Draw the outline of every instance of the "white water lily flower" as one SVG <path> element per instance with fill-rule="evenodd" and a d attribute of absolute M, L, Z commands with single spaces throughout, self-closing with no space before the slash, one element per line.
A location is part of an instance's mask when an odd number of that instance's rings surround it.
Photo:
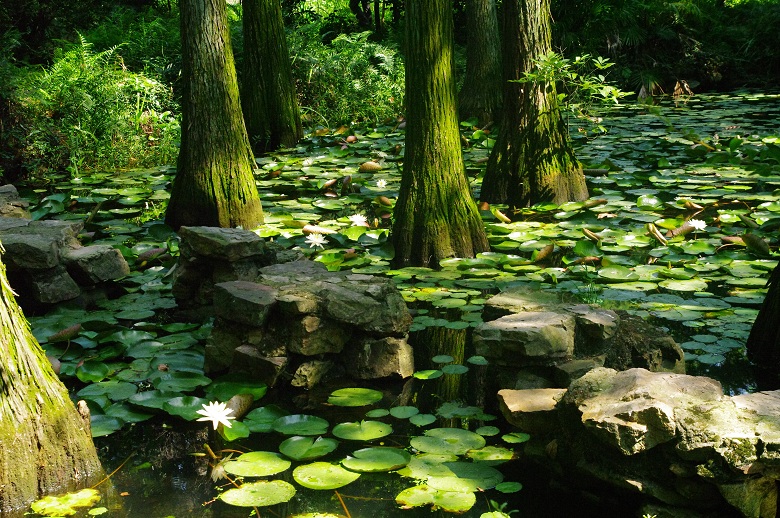
<path fill-rule="evenodd" d="M 315 232 L 310 234 L 306 237 L 306 241 L 309 245 L 309 248 L 319 247 L 324 249 L 324 245 L 327 243 L 327 239 L 323 234 Z"/>
<path fill-rule="evenodd" d="M 367 219 L 365 215 L 361 214 L 354 214 L 348 217 L 348 218 L 354 226 L 366 226 L 367 224 Z"/>
<path fill-rule="evenodd" d="M 376 184 L 378 188 L 385 188 L 387 185 L 387 181 L 383 179 L 379 179 Z"/>
<path fill-rule="evenodd" d="M 705 222 L 701 220 L 694 219 L 690 219 L 687 223 L 696 230 L 703 231 L 706 227 L 707 226 Z"/>
<path fill-rule="evenodd" d="M 232 427 L 232 423 L 228 420 L 235 419 L 235 417 L 228 416 L 234 411 L 232 409 L 228 408 L 226 404 L 221 402 L 210 402 L 210 403 L 202 405 L 202 409 L 197 411 L 197 413 L 205 417 L 198 418 L 197 421 L 211 421 L 215 430 L 217 429 L 219 424 L 223 424 L 228 428 Z"/>

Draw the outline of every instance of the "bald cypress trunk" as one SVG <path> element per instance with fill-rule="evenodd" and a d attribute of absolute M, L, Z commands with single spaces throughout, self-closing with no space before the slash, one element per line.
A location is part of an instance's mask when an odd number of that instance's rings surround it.
<path fill-rule="evenodd" d="M 166 222 L 176 230 L 183 225 L 253 228 L 263 221 L 262 209 L 253 174 L 255 163 L 241 112 L 234 60 L 231 47 L 225 0 L 182 0 L 180 7 L 182 46 L 182 70 L 184 81 L 182 136 L 177 170 L 166 215 Z"/>
<path fill-rule="evenodd" d="M 748 357 L 756 366 L 759 390 L 775 390 L 780 388 L 780 266 L 776 266 L 771 275 L 768 285 L 768 291 L 762 306 L 755 320 L 746 344 Z"/>
<path fill-rule="evenodd" d="M 69 398 L 67 390 L 57 377 L 43 351 L 30 331 L 28 323 L 16 302 L 6 277 L 5 265 L 0 261 L 0 517 L 22 516 L 31 502 L 46 494 L 70 491 L 97 482 L 102 475 L 102 469 L 93 444 L 88 419 L 80 415 Z"/>
<path fill-rule="evenodd" d="M 393 242 L 395 247 L 395 261 L 400 266 L 437 266 L 441 260 L 452 257 L 472 257 L 477 253 L 489 249 L 482 222 L 471 194 L 465 170 L 460 143 L 453 72 L 452 12 L 450 0 L 409 0 L 406 5 L 406 92 L 407 116 L 405 156 L 401 186 L 394 212 Z"/>
<path fill-rule="evenodd" d="M 481 189 L 480 200 L 491 203 L 506 203 L 512 208 L 519 208 L 546 201 L 561 203 L 586 199 L 588 194 L 582 168 L 575 158 L 566 127 L 560 113 L 554 84 L 521 83 L 513 82 L 532 70 L 535 60 L 551 51 L 551 32 L 549 0 L 504 0 L 503 5 L 503 34 L 502 41 L 504 90 L 503 113 L 496 142 L 490 156 Z"/>
<path fill-rule="evenodd" d="M 244 76 L 241 95 L 244 118 L 254 153 L 261 153 L 281 147 L 293 147 L 303 135 L 295 87 L 293 82 L 288 48 L 279 0 L 243 0 L 244 53 Z"/>
<path fill-rule="evenodd" d="M 496 0 L 467 0 L 467 29 L 466 68 L 465 76 L 459 97 L 459 112 L 461 121 L 473 117 L 477 118 L 481 126 L 485 126 L 493 122 L 499 113 L 502 101 L 501 60 L 501 46 L 496 5 Z"/>

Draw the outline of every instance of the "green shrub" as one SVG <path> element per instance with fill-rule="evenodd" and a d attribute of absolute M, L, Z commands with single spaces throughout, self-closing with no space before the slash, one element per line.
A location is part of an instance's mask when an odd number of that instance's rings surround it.
<path fill-rule="evenodd" d="M 326 126 L 357 121 L 376 122 L 397 116 L 403 112 L 404 71 L 402 59 L 395 46 L 369 41 L 370 32 L 340 35 L 327 44 L 322 43 L 319 37 L 319 25 L 311 25 L 300 28 L 289 37 L 293 73 L 304 117 L 310 124 L 321 124 Z"/>
<path fill-rule="evenodd" d="M 169 163 L 175 159 L 179 137 L 179 126 L 170 88 L 145 75 L 131 72 L 123 66 L 116 47 L 100 52 L 94 52 L 90 43 L 81 38 L 79 43 L 66 50 L 57 51 L 52 67 L 40 70 L 19 70 L 11 99 L 13 116 L 26 131 L 15 152 L 21 154 L 26 173 L 42 178 L 48 171 L 69 170 L 75 177 L 84 169 L 112 169 L 148 166 Z"/>

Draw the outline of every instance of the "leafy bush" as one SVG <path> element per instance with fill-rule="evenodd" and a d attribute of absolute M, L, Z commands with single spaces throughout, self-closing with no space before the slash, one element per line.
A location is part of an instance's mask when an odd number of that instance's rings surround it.
<path fill-rule="evenodd" d="M 342 34 L 332 40 L 330 44 L 323 44 L 318 36 L 319 26 L 314 24 L 301 28 L 289 37 L 293 73 L 305 118 L 312 124 L 330 125 L 355 121 L 378 121 L 397 116 L 403 110 L 404 71 L 402 58 L 394 46 L 369 41 L 370 32 L 351 34 Z"/>
<path fill-rule="evenodd" d="M 776 27 L 780 20 L 780 4 L 763 0 L 684 0 L 673 2 L 658 0 L 583 0 L 575 3 L 558 1 L 553 3 L 554 32 L 556 43 L 568 55 L 587 54 L 608 56 L 620 70 L 621 86 L 638 90 L 643 87 L 648 93 L 668 91 L 680 79 L 699 82 L 706 88 L 732 88 L 749 84 L 760 86 L 777 83 L 780 64 L 776 50 L 780 40 Z"/>
<path fill-rule="evenodd" d="M 147 166 L 168 163 L 175 158 L 177 151 L 175 146 L 179 139 L 179 124 L 174 114 L 176 110 L 170 89 L 159 82 L 142 74 L 130 72 L 123 66 L 116 47 L 100 52 L 94 52 L 90 43 L 81 38 L 79 43 L 67 50 L 57 52 L 53 65 L 46 69 L 30 71 L 19 70 L 11 96 L 11 116 L 24 131 L 13 144 L 16 148 L 5 152 L 20 156 L 28 174 L 41 178 L 47 172 L 66 169 L 76 176 L 84 169 L 110 169 Z"/>

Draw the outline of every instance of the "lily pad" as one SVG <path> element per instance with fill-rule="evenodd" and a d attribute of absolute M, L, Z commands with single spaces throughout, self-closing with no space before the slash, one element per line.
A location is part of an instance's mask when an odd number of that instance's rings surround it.
<path fill-rule="evenodd" d="M 339 444 L 336 440 L 329 438 L 318 437 L 314 439 L 310 437 L 294 436 L 283 441 L 279 447 L 280 452 L 290 458 L 297 461 L 303 461 L 312 460 L 328 454 L 335 450 Z"/>
<path fill-rule="evenodd" d="M 473 507 L 476 502 L 476 497 L 474 493 L 451 492 L 438 490 L 423 484 L 404 490 L 396 496 L 396 503 L 403 508 L 409 508 L 427 505 L 431 505 L 433 509 L 440 509 L 446 512 L 455 513 L 464 513 Z"/>
<path fill-rule="evenodd" d="M 224 470 L 228 473 L 238 476 L 245 477 L 265 477 L 274 475 L 282 472 L 286 470 L 291 466 L 291 462 L 278 453 L 263 451 L 254 451 L 243 454 L 234 460 L 229 461 L 223 464 Z"/>
<path fill-rule="evenodd" d="M 414 448 L 420 451 L 429 453 L 463 455 L 469 450 L 483 448 L 486 443 L 485 439 L 480 435 L 470 431 L 458 428 L 434 428 L 426 431 L 424 436 L 419 436 L 413 437 L 410 441 L 410 445 Z"/>
<path fill-rule="evenodd" d="M 363 472 L 384 472 L 397 470 L 407 465 L 411 459 L 411 455 L 406 451 L 398 448 L 386 447 L 372 447 L 358 450 L 341 461 L 342 466 L 352 471 Z"/>
<path fill-rule="evenodd" d="M 296 414 L 282 417 L 275 420 L 272 425 L 273 430 L 286 435 L 299 435 L 308 436 L 321 435 L 327 432 L 329 425 L 328 421 L 315 416 L 303 414 Z"/>
<path fill-rule="evenodd" d="M 389 413 L 394 417 L 401 419 L 407 419 L 415 415 L 419 414 L 419 408 L 412 406 L 398 406 L 390 409 Z"/>
<path fill-rule="evenodd" d="M 173 398 L 163 404 L 163 409 L 170 414 L 184 418 L 186 420 L 193 421 L 201 417 L 197 412 L 202 409 L 203 405 L 209 404 L 210 400 L 198 397 L 190 396 L 182 396 Z"/>
<path fill-rule="evenodd" d="M 333 391 L 328 399 L 328 403 L 337 406 L 352 407 L 370 405 L 382 400 L 383 394 L 376 390 L 364 388 L 345 388 Z"/>
<path fill-rule="evenodd" d="M 360 473 L 350 471 L 339 465 L 323 462 L 316 462 L 310 464 L 302 465 L 295 468 L 293 472 L 293 477 L 295 481 L 305 488 L 316 490 L 330 490 L 339 488 L 347 485 L 355 481 L 360 477 Z"/>
<path fill-rule="evenodd" d="M 269 432 L 273 430 L 273 423 L 280 418 L 289 415 L 289 412 L 275 405 L 268 405 L 268 406 L 257 408 L 248 413 L 244 418 L 243 421 L 249 428 L 253 432 Z"/>
<path fill-rule="evenodd" d="M 334 427 L 332 431 L 333 435 L 339 438 L 347 440 L 351 440 L 368 441 L 384 437 L 392 433 L 393 430 L 391 425 L 377 421 L 372 421 L 367 421 L 340 423 Z"/>
<path fill-rule="evenodd" d="M 272 481 L 258 481 L 246 483 L 237 488 L 232 488 L 220 494 L 217 498 L 230 505 L 245 507 L 255 507 L 270 506 L 289 501 L 295 495 L 296 489 L 292 484 L 279 480 Z"/>

